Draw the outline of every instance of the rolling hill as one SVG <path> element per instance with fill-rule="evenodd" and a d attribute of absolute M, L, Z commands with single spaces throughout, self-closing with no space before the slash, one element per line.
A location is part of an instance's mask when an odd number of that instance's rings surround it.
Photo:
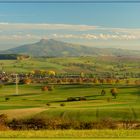
<path fill-rule="evenodd" d="M 140 51 L 125 50 L 121 49 L 103 48 L 88 47 L 88 46 L 81 45 L 69 43 L 64 42 L 55 40 L 53 39 L 46 40 L 44 39 L 39 40 L 41 41 L 32 44 L 28 44 L 24 45 L 14 48 L 3 51 L 0 52 L 0 54 L 25 54 L 36 57 L 55 57 L 72 56 L 90 56 L 105 55 L 122 56 L 140 56 Z"/>

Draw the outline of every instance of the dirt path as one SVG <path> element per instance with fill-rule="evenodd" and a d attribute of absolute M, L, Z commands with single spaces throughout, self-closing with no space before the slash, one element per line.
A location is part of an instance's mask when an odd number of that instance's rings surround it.
<path fill-rule="evenodd" d="M 6 114 L 8 117 L 8 119 L 18 118 L 22 118 L 37 114 L 38 113 L 42 112 L 47 110 L 48 109 L 41 107 L 43 108 L 39 107 L 37 108 L 32 108 L 22 109 L 18 109 L 4 110 L 0 110 L 0 114 Z"/>

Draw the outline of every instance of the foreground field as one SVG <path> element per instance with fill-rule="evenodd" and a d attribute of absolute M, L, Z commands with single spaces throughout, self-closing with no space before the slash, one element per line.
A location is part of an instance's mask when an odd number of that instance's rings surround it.
<path fill-rule="evenodd" d="M 40 107 L 36 108 L 32 108 L 18 109 L 12 109 L 8 110 L 10 109 L 6 110 L 0 111 L 0 113 L 5 114 L 8 116 L 10 117 L 8 118 L 13 118 L 17 119 L 22 118 L 33 115 L 37 115 L 35 114 L 48 110 L 45 108 L 40 108 L 42 107 L 38 108 Z M 16 113 L 16 117 L 15 115 Z"/>
<path fill-rule="evenodd" d="M 45 131 L 47 130 L 43 130 L 41 131 L 1 131 L 0 136 L 0 138 L 59 138 L 57 139 L 62 138 L 80 138 L 140 138 L 140 130 L 53 130 Z"/>
<path fill-rule="evenodd" d="M 82 121 L 90 121 L 102 119 L 107 118 L 111 118 L 115 120 L 140 120 L 140 105 L 139 98 L 140 100 L 139 91 L 139 86 L 134 86 L 117 85 L 119 92 L 117 98 L 115 99 L 111 96 L 110 89 L 114 87 L 114 85 L 92 85 L 94 84 L 88 85 L 57 85 L 53 91 L 44 91 L 46 92 L 41 91 L 41 84 L 34 84 L 30 85 L 19 85 L 19 94 L 17 97 L 15 94 L 15 85 L 8 85 L 3 87 L 0 91 L 0 114 L 4 113 L 8 115 L 9 119 L 16 118 L 20 117 L 21 118 L 32 116 L 40 117 L 55 118 L 60 117 L 64 119 L 68 119 Z M 82 97 L 86 97 L 87 101 L 78 101 L 68 102 L 67 99 L 69 97 Z M 105 96 L 101 96 L 101 89 L 103 88 L 107 91 Z M 5 100 L 6 97 L 9 100 Z M 49 103 L 49 106 L 46 105 Z M 63 106 L 59 105 L 63 104 Z M 13 114 L 17 114 L 16 116 Z"/>

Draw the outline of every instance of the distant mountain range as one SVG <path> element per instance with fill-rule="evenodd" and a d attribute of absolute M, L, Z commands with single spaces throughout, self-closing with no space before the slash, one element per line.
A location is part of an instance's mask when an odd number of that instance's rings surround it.
<path fill-rule="evenodd" d="M 24 54 L 29 55 L 35 57 L 55 57 L 72 56 L 90 56 L 105 55 L 122 56 L 140 56 L 140 51 L 136 51 L 120 49 L 104 48 L 98 48 L 81 45 L 80 45 L 69 43 L 64 42 L 55 40 L 54 39 L 50 39 L 46 40 L 47 39 L 43 39 L 33 44 L 28 44 L 24 45 L 14 48 L 3 51 L 0 52 L 0 54 Z"/>

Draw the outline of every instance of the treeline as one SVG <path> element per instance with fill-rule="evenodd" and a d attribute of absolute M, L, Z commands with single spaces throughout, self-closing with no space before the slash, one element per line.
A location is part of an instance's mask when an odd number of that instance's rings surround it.
<path fill-rule="evenodd" d="M 21 60 L 19 59 L 23 60 L 21 59 L 27 59 L 31 57 L 27 55 L 11 54 L 0 54 L 0 60 L 18 60 L 16 59 Z"/>
<path fill-rule="evenodd" d="M 6 59 L 11 60 L 16 60 L 18 55 L 16 54 L 0 54 L 0 60 L 8 60 Z"/>

